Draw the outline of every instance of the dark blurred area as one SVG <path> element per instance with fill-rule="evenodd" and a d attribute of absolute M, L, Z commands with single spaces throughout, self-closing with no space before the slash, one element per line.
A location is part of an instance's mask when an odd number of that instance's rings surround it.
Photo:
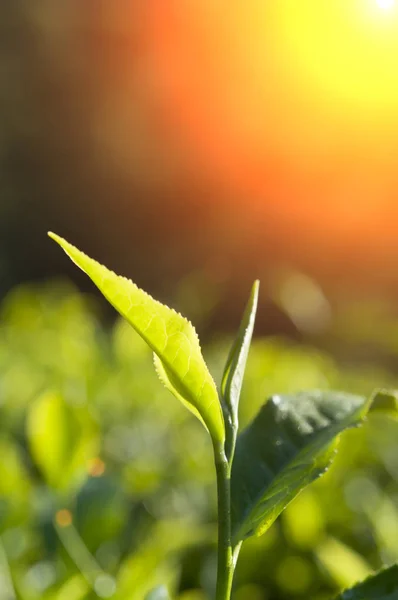
<path fill-rule="evenodd" d="M 290 52 L 283 26 L 284 11 L 292 13 L 291 20 L 301 15 L 286 2 L 280 8 L 262 7 L 254 0 L 246 8 L 232 7 L 225 18 L 206 1 L 194 9 L 184 2 L 126 1 L 121 4 L 90 0 L 65 2 L 17 0 L 0 6 L 1 172 L 1 288 L 4 293 L 17 283 L 65 273 L 84 285 L 46 238 L 47 229 L 55 230 L 115 270 L 128 275 L 151 292 L 166 298 L 178 282 L 195 271 L 224 287 L 215 324 L 230 329 L 236 321 L 241 301 L 255 276 L 267 284 L 286 264 L 318 280 L 332 302 L 347 294 L 360 297 L 377 294 L 396 299 L 398 247 L 393 229 L 396 217 L 396 176 L 393 136 L 398 120 L 383 104 L 382 90 L 372 105 L 357 99 L 357 110 L 347 101 L 325 96 Z M 259 325 L 262 332 L 292 329 L 276 309 Z M 323 24 L 313 7 L 313 36 Z M 261 40 L 254 24 L 255 13 L 263 29 Z M 307 0 L 301 11 L 304 15 L 311 3 Z M 239 29 L 237 19 L 246 16 Z"/>
<path fill-rule="evenodd" d="M 0 467 L 0 600 L 142 600 L 151 587 L 165 582 L 179 600 L 204 600 L 212 595 L 215 567 L 215 504 L 211 455 L 202 430 L 155 379 L 150 353 L 95 293 L 91 285 L 45 235 L 51 229 L 115 271 L 129 277 L 154 296 L 178 308 L 197 325 L 211 369 L 219 376 L 254 278 L 262 280 L 260 304 L 242 401 L 242 425 L 246 424 L 269 394 L 330 387 L 369 395 L 377 387 L 398 387 L 398 277 L 397 194 L 398 118 L 397 105 L 398 10 L 380 15 L 373 2 L 342 1 L 319 3 L 314 0 L 231 3 L 142 0 L 15 0 L 0 4 L 0 403 L 2 460 Z M 373 421 L 346 436 L 335 469 L 292 504 L 265 537 L 245 543 L 236 579 L 235 600 L 326 600 L 382 565 L 398 560 L 397 422 Z"/>

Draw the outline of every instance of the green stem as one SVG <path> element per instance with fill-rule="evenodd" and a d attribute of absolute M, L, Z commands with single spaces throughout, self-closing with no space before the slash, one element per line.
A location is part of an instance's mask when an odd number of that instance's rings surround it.
<path fill-rule="evenodd" d="M 59 538 L 67 552 L 89 585 L 95 590 L 96 583 L 98 576 L 103 576 L 107 577 L 107 575 L 101 568 L 89 551 L 76 529 L 72 524 L 62 527 L 56 524 L 56 528 Z"/>
<path fill-rule="evenodd" d="M 223 448 L 214 446 L 217 481 L 218 507 L 218 564 L 217 577 L 216 600 L 230 600 L 233 576 L 237 556 L 235 557 L 232 549 L 231 532 L 231 499 L 230 476 L 231 470 Z"/>

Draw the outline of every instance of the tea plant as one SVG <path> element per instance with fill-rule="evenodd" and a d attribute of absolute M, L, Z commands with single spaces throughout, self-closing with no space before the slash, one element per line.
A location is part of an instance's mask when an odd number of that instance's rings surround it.
<path fill-rule="evenodd" d="M 191 323 L 172 309 L 155 300 L 129 280 L 113 273 L 55 234 L 49 236 L 62 247 L 75 264 L 84 271 L 118 312 L 127 320 L 153 351 L 155 368 L 162 383 L 175 396 L 200 420 L 210 435 L 214 453 L 218 500 L 218 569 L 216 591 L 216 600 L 229 600 L 231 593 L 233 576 L 242 542 L 251 536 L 264 534 L 285 508 L 302 490 L 325 472 L 332 462 L 341 433 L 360 424 L 370 411 L 380 410 L 392 413 L 397 410 L 397 400 L 393 393 L 379 392 L 369 399 L 360 396 L 338 392 L 309 391 L 291 395 L 274 395 L 263 406 L 253 421 L 244 431 L 239 433 L 238 413 L 240 393 L 253 331 L 258 299 L 259 283 L 255 282 L 235 341 L 228 356 L 219 392 L 203 358 L 197 334 Z M 371 599 L 386 600 L 398 599 L 398 567 L 393 566 L 340 596 L 341 600 Z M 150 600 L 168 598 L 166 588 L 157 588 L 148 596 Z"/>

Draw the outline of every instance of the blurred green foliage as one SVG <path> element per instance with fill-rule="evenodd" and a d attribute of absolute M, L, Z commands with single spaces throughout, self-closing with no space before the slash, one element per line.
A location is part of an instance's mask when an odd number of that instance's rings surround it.
<path fill-rule="evenodd" d="M 109 331 L 103 327 L 96 303 L 65 283 L 15 289 L 2 303 L 0 329 L 0 400 L 1 422 L 0 445 L 0 600 L 88 600 L 99 598 L 142 600 L 151 589 L 164 583 L 178 600 L 204 600 L 211 597 L 216 565 L 215 489 L 211 445 L 202 426 L 159 383 L 153 368 L 151 353 L 129 326 L 119 319 Z M 264 537 L 248 540 L 244 545 L 236 573 L 235 600 L 262 600 L 303 599 L 325 600 L 380 566 L 398 560 L 398 424 L 383 417 L 372 417 L 364 427 L 345 435 L 338 458 L 328 475 L 300 495 Z M 246 425 L 269 394 L 313 388 L 333 388 L 368 394 L 376 387 L 398 384 L 398 376 L 380 366 L 340 367 L 326 353 L 281 339 L 256 339 L 251 350 L 241 403 L 241 423 Z M 214 337 L 204 354 L 219 382 L 230 340 Z"/>

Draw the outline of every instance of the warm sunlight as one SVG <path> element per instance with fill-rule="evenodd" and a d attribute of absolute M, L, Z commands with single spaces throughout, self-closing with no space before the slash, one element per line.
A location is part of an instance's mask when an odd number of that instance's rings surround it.
<path fill-rule="evenodd" d="M 297 3 L 292 0 L 284 2 L 285 10 L 275 11 L 277 20 L 285 38 L 287 53 L 295 58 L 295 63 L 301 74 L 314 89 L 314 93 L 321 93 L 328 96 L 331 103 L 340 102 L 349 103 L 353 109 L 363 111 L 376 110 L 374 111 L 396 110 L 398 99 L 397 71 L 396 67 L 398 54 L 398 25 L 395 12 L 389 12 L 394 6 L 393 0 L 378 0 L 379 11 L 372 10 L 370 3 L 354 1 L 321 2 L 317 3 L 307 0 Z M 384 12 L 389 9 L 388 19 L 380 17 L 380 8 Z"/>
<path fill-rule="evenodd" d="M 223 0 L 216 4 L 211 0 L 193 4 L 186 0 L 173 3 L 161 3 L 153 16 L 152 33 L 154 58 L 166 100 L 168 119 L 173 118 L 173 133 L 184 137 L 184 143 L 194 148 L 195 162 L 236 194 L 242 194 L 260 212 L 273 211 L 273 218 L 296 223 L 299 217 L 312 233 L 318 230 L 313 226 L 326 206 L 329 216 L 326 227 L 344 229 L 351 240 L 354 223 L 370 230 L 377 217 L 381 220 L 387 209 L 398 218 L 396 196 L 398 185 L 396 158 L 398 152 L 398 4 L 388 0 L 282 0 L 275 2 L 256 0 L 230 4 Z"/>
<path fill-rule="evenodd" d="M 381 8 L 385 10 L 391 9 L 394 5 L 395 4 L 395 0 L 377 0 L 377 3 L 380 7 Z"/>

